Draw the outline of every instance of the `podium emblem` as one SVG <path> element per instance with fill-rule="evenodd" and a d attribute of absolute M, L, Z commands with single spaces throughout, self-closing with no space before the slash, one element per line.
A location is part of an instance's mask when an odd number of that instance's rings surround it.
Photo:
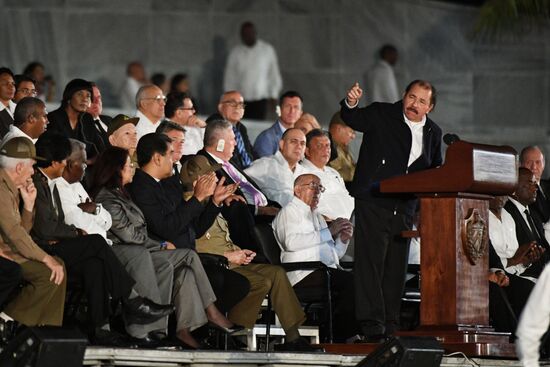
<path fill-rule="evenodd" d="M 488 227 L 486 222 L 482 217 L 478 209 L 472 208 L 470 211 L 470 215 L 463 221 L 462 232 L 462 239 L 464 250 L 471 264 L 476 265 L 478 260 L 482 257 L 486 250 L 488 241 Z"/>

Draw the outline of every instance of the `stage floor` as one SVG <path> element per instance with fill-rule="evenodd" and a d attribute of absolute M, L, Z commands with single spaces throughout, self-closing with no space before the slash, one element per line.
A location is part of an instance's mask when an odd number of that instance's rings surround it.
<path fill-rule="evenodd" d="M 159 367 L 194 366 L 245 366 L 249 367 L 256 366 L 301 366 L 308 367 L 317 366 L 321 367 L 336 366 L 355 366 L 366 356 L 360 355 L 350 355 L 330 353 L 321 353 L 311 354 L 307 353 L 259 352 L 239 352 L 233 351 L 229 352 L 217 351 L 180 351 L 137 349 L 127 349 L 92 347 L 87 347 L 84 362 L 84 366 L 136 366 Z M 441 366 L 446 367 L 478 366 L 483 367 L 495 367 L 499 366 L 520 367 L 521 363 L 517 360 L 513 360 L 472 358 L 468 360 L 462 357 L 454 356 L 443 357 Z M 544 363 L 540 366 L 550 366 L 550 362 Z"/>

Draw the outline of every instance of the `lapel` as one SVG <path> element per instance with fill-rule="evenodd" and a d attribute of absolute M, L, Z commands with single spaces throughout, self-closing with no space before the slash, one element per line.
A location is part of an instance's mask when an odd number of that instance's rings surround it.
<path fill-rule="evenodd" d="M 509 200 L 504 207 L 510 214 L 513 218 L 515 222 L 516 226 L 516 235 L 519 245 L 535 240 L 533 233 L 528 225 L 524 219 L 518 208 Z"/>

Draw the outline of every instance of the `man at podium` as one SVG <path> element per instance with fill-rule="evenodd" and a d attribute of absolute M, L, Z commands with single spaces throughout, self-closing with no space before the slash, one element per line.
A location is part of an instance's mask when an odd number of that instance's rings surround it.
<path fill-rule="evenodd" d="M 395 103 L 374 103 L 362 108 L 357 108 L 363 92 L 357 82 L 350 88 L 345 99 L 341 101 L 341 117 L 351 128 L 364 133 L 351 190 L 355 200 L 355 268 L 356 316 L 367 342 L 380 342 L 395 332 L 398 326 L 401 298 L 404 286 L 410 240 L 401 237 L 402 231 L 411 229 L 417 201 L 413 196 L 380 193 L 379 184 L 381 180 L 439 166 L 442 162 L 441 149 L 442 130 L 427 116 L 436 105 L 436 90 L 428 81 L 416 80 L 408 85 L 402 99 Z"/>

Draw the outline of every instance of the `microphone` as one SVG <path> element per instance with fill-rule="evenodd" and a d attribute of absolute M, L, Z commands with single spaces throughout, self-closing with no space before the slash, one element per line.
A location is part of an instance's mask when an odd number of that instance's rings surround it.
<path fill-rule="evenodd" d="M 458 135 L 449 133 L 448 133 L 443 136 L 443 140 L 446 145 L 452 145 L 454 142 L 459 141 L 461 140 Z"/>

